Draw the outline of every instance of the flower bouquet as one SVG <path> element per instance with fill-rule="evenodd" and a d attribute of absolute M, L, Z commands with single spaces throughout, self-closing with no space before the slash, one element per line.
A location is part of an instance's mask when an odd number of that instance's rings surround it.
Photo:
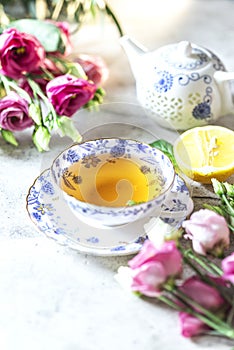
<path fill-rule="evenodd" d="M 148 237 L 139 253 L 128 262 L 128 266 L 119 267 L 116 279 L 124 288 L 144 297 L 156 298 L 163 303 L 179 312 L 179 325 L 182 336 L 189 338 L 203 334 L 222 336 L 234 340 L 234 253 L 228 252 L 234 228 L 233 224 L 234 210 L 234 185 L 214 179 L 212 181 L 214 191 L 220 199 L 220 206 L 213 206 L 207 205 L 205 209 L 194 212 L 188 220 L 184 220 L 179 228 L 172 227 L 160 219 L 158 219 L 157 225 L 148 232 Z M 189 240 L 192 243 L 190 247 Z"/>
<path fill-rule="evenodd" d="M 79 56 L 73 60 L 69 60 L 68 56 L 72 49 L 68 23 L 49 20 L 27 19 L 21 19 L 10 22 L 0 33 L 0 133 L 7 142 L 17 147 L 18 143 L 14 133 L 32 127 L 32 140 L 39 151 L 45 151 L 49 149 L 49 144 L 52 132 L 56 132 L 62 136 L 67 135 L 74 141 L 78 142 L 81 138 L 79 133 L 74 126 L 71 117 L 81 108 L 94 108 L 103 102 L 104 91 L 101 86 L 103 82 L 107 77 L 108 71 L 102 59 L 85 55 Z"/>

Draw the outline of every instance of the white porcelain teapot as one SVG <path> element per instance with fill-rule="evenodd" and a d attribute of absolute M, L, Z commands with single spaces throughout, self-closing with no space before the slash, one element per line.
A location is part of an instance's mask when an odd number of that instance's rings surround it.
<path fill-rule="evenodd" d="M 137 97 L 140 103 L 148 114 L 155 119 L 157 123 L 167 128 L 179 130 L 186 130 L 193 127 L 205 125 L 213 122 L 222 116 L 229 114 L 234 114 L 234 108 L 230 80 L 234 80 L 234 72 L 227 72 L 223 64 L 217 56 L 209 50 L 189 42 L 185 41 L 164 46 L 150 53 L 143 47 L 127 36 L 120 37 L 120 42 L 128 57 L 136 82 L 136 87 Z"/>

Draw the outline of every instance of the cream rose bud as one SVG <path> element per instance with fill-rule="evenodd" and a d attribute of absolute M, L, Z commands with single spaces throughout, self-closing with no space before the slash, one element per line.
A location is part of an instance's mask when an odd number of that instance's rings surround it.
<path fill-rule="evenodd" d="M 144 227 L 148 237 L 150 241 L 152 241 L 155 246 L 155 247 L 159 248 L 167 241 L 178 241 L 182 234 L 183 229 L 176 227 L 174 227 L 169 224 L 164 222 L 162 219 L 158 218 L 152 218 Z"/>
<path fill-rule="evenodd" d="M 190 219 L 183 222 L 181 226 L 185 229 L 186 233 L 184 237 L 192 240 L 192 243 L 194 251 L 202 255 L 206 255 L 208 252 L 218 256 L 222 254 L 224 248 L 228 247 L 230 243 L 230 239 L 229 236 L 230 234 L 228 226 L 224 217 L 210 210 L 206 209 L 201 209 L 191 215 Z"/>
<path fill-rule="evenodd" d="M 125 266 L 120 266 L 116 275 L 115 276 L 116 281 L 121 285 L 121 287 L 127 291 L 132 291 L 131 287 L 132 285 L 133 278 L 132 277 L 132 271 L 129 267 Z"/>

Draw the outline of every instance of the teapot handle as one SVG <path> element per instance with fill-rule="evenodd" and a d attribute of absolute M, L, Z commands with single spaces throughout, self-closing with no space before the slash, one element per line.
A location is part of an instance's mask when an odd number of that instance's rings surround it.
<path fill-rule="evenodd" d="M 232 80 L 234 84 L 234 72 L 218 71 L 216 71 L 213 76 L 216 83 L 217 83 L 221 98 L 221 105 L 222 103 L 221 110 L 221 114 L 223 115 L 230 114 L 234 114 L 234 85 L 233 83 L 233 88 L 230 83 Z"/>

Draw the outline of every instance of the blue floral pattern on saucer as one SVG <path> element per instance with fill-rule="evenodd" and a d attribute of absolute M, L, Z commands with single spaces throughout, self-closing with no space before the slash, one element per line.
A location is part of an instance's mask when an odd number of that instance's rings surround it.
<path fill-rule="evenodd" d="M 153 217 L 153 214 L 145 218 L 129 224 L 118 227 L 106 229 L 92 227 L 87 223 L 80 221 L 72 212 L 62 199 L 53 184 L 50 169 L 43 172 L 35 181 L 30 189 L 26 200 L 29 217 L 39 230 L 48 237 L 55 239 L 57 242 L 84 253 L 103 256 L 112 256 L 133 254 L 139 251 L 147 237 L 144 226 Z M 165 222 L 169 222 L 173 226 L 179 226 L 184 219 L 189 215 L 193 208 L 193 203 L 190 197 L 189 191 L 183 180 L 177 174 L 170 194 L 166 201 L 162 205 L 162 210 L 160 216 Z"/>

